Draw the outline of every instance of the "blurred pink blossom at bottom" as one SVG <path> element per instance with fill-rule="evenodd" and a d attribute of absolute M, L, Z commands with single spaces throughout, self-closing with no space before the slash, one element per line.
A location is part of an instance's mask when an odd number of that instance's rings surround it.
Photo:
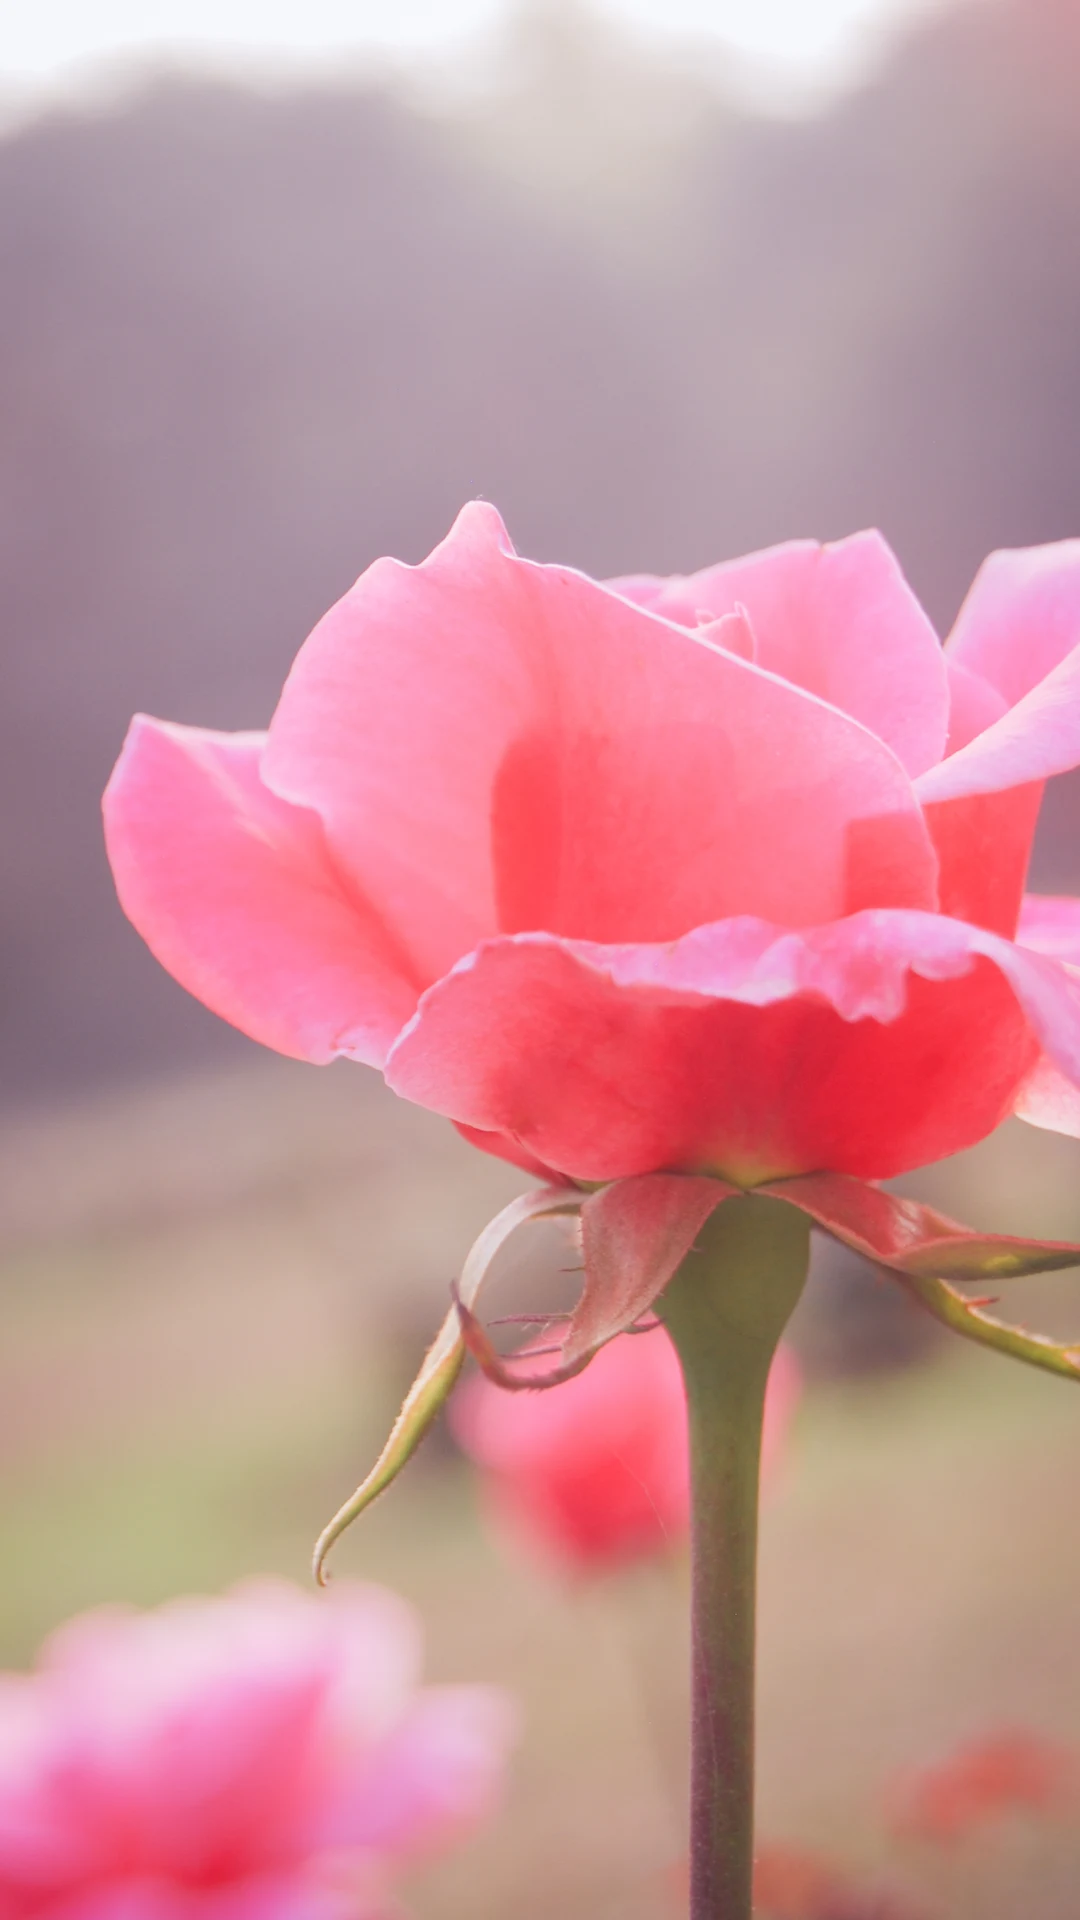
<path fill-rule="evenodd" d="M 481 1819 L 494 1803 L 513 1730 L 512 1707 L 499 1691 L 482 1686 L 418 1686 L 422 1639 L 414 1610 L 387 1589 L 343 1583 L 321 1596 L 271 1581 L 245 1584 L 221 1599 L 180 1599 L 151 1612 L 109 1608 L 71 1621 L 47 1642 L 35 1674 L 0 1676 L 0 1920 L 390 1920 L 393 1877 L 406 1863 L 446 1844 Z"/>
<path fill-rule="evenodd" d="M 667 1333 L 659 1329 L 619 1338 L 604 1346 L 583 1373 L 548 1390 L 512 1394 L 479 1375 L 469 1380 L 450 1403 L 449 1415 L 455 1438 L 483 1472 L 486 1495 L 498 1526 L 566 1571 L 588 1574 L 655 1556 L 683 1544 L 689 1528 L 689 1472 L 685 1397 L 678 1360 Z M 782 1346 L 774 1361 L 767 1390 L 761 1467 L 766 1481 L 776 1470 L 802 1380 L 797 1360 Z"/>

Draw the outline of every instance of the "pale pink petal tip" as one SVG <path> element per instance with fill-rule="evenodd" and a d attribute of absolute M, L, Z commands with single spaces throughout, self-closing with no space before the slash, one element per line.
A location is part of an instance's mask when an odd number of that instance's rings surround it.
<path fill-rule="evenodd" d="M 103 800 L 107 843 L 121 905 L 154 953 L 186 988 L 253 1038 L 286 1054 L 322 1063 L 341 1053 L 378 1064 L 415 1007 L 417 996 L 406 961 L 369 905 L 342 881 L 328 854 L 321 823 L 310 811 L 285 804 L 263 784 L 260 773 L 265 735 L 216 733 L 137 717 Z"/>

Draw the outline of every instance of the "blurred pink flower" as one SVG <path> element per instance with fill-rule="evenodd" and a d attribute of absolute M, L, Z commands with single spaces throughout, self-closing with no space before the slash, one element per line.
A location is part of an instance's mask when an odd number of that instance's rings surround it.
<path fill-rule="evenodd" d="M 883 1178 L 974 1144 L 1010 1113 L 1080 1133 L 1080 989 L 1065 961 L 1080 957 L 1080 902 L 1039 902 L 1020 919 L 1025 873 L 1043 781 L 1080 763 L 1080 541 L 991 557 L 980 573 L 944 650 L 881 536 L 866 532 L 827 546 L 801 540 L 672 581 L 644 575 L 606 583 L 518 558 L 493 507 L 473 502 L 423 566 L 378 560 L 326 616 L 300 651 L 267 733 L 225 734 L 139 718 L 105 796 L 108 846 L 122 904 L 161 962 L 209 1006 L 266 1045 L 315 1062 L 343 1055 L 379 1066 L 395 1091 L 452 1118 L 476 1142 L 527 1167 L 594 1183 L 659 1170 L 721 1173 L 741 1185 L 822 1170 Z"/>
<path fill-rule="evenodd" d="M 511 1732 L 511 1709 L 498 1691 L 482 1687 L 418 1687 L 420 1635 L 412 1608 L 378 1587 L 342 1584 L 325 1598 L 269 1581 L 242 1586 L 221 1599 L 181 1599 L 150 1613 L 108 1608 L 70 1622 L 47 1643 L 35 1674 L 0 1679 L 0 1920 L 381 1920 L 392 1912 L 389 1883 L 402 1864 L 453 1839 L 487 1812 L 496 1793 Z"/>
<path fill-rule="evenodd" d="M 603 1347 L 587 1370 L 546 1393 L 508 1394 L 479 1374 L 469 1380 L 450 1404 L 449 1417 L 455 1436 L 481 1470 L 496 1523 L 564 1569 L 587 1574 L 659 1554 L 684 1541 L 690 1524 L 686 1403 L 678 1361 L 666 1332 L 659 1330 L 620 1338 Z M 776 1465 L 800 1386 L 799 1364 L 787 1348 L 778 1350 L 768 1385 L 763 1442 L 763 1472 L 767 1477 Z"/>
<path fill-rule="evenodd" d="M 994 1732 L 961 1745 L 943 1760 L 909 1774 L 892 1796 L 891 1823 L 898 1833 L 940 1843 L 954 1842 L 1012 1812 L 1059 1812 L 1075 1806 L 1080 1785 L 1080 1756 L 1075 1749 L 1030 1731 L 1019 1729 Z"/>

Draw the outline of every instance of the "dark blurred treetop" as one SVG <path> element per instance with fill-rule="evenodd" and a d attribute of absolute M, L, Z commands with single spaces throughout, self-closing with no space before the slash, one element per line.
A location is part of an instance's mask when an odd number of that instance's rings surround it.
<path fill-rule="evenodd" d="M 0 591 L 7 666 L 0 730 L 0 1046 L 7 1100 L 245 1045 L 187 1000 L 151 963 L 115 908 L 100 847 L 97 798 L 133 708 L 226 727 L 265 723 L 290 656 L 317 615 L 378 552 L 421 558 L 472 494 L 497 500 L 522 550 L 597 570 L 682 569 L 800 532 L 832 536 L 873 521 L 885 529 L 936 617 L 946 624 L 984 551 L 1080 532 L 1080 0 L 976 0 L 906 40 L 874 81 L 818 119 L 783 122 L 740 112 L 707 78 L 660 68 L 563 5 L 546 25 L 532 8 L 533 58 L 509 63 L 502 83 L 442 116 L 357 88 L 270 95 L 191 80 L 158 80 L 102 109 L 51 113 L 0 142 Z M 1038 876 L 1043 884 L 1080 884 L 1080 801 L 1066 782 L 1054 796 Z"/>

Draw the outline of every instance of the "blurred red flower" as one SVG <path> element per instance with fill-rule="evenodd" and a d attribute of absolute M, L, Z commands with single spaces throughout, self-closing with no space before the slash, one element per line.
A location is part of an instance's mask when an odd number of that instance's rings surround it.
<path fill-rule="evenodd" d="M 544 1393 L 508 1394 L 479 1374 L 468 1381 L 450 1404 L 449 1417 L 456 1438 L 482 1471 L 486 1494 L 498 1526 L 564 1569 L 588 1574 L 656 1555 L 683 1544 L 689 1527 L 689 1493 L 686 1403 L 678 1361 L 666 1332 L 657 1330 L 613 1340 L 599 1352 L 586 1371 Z M 779 1349 L 768 1386 L 763 1443 L 763 1473 L 774 1471 L 800 1387 L 798 1362 L 787 1348 Z"/>
<path fill-rule="evenodd" d="M 278 1583 L 252 1583 L 221 1599 L 175 1601 L 150 1614 L 112 1608 L 74 1620 L 47 1643 L 35 1674 L 0 1678 L 0 1915 L 3 1920 L 378 1920 L 390 1913 L 389 1879 L 413 1855 L 444 1844 L 487 1812 L 497 1788 L 511 1731 L 509 1704 L 495 1690 L 479 1687 L 418 1687 L 419 1630 L 412 1608 L 382 1588 L 341 1584 L 325 1600 Z"/>
<path fill-rule="evenodd" d="M 889 1894 L 855 1886 L 831 1862 L 810 1850 L 776 1845 L 760 1847 L 755 1860 L 754 1885 L 755 1914 L 762 1920 L 919 1920 L 913 1909 Z"/>
<path fill-rule="evenodd" d="M 892 1801 L 891 1822 L 897 1833 L 942 1843 L 961 1840 L 974 1830 L 1012 1811 L 1059 1811 L 1074 1803 L 1080 1783 L 1080 1758 L 1074 1749 L 1026 1730 L 1009 1730 L 987 1735 L 960 1746 L 943 1761 L 914 1772 L 898 1787 Z"/>
<path fill-rule="evenodd" d="M 1080 764 L 1080 541 L 992 556 L 979 574 L 944 651 L 881 536 L 867 532 L 825 547 L 803 540 L 673 581 L 641 576 L 606 583 L 518 558 L 493 507 L 474 502 L 423 566 L 378 560 L 320 623 L 298 655 L 267 733 L 226 734 L 137 719 L 106 794 L 107 841 L 122 904 L 161 961 L 209 1006 L 270 1047 L 316 1062 L 343 1055 L 379 1066 L 396 1092 L 451 1117 L 478 1143 L 523 1165 L 594 1183 L 662 1169 L 726 1175 L 742 1186 L 823 1169 L 875 1179 L 936 1159 L 982 1139 L 1009 1113 L 1080 1132 L 1080 988 L 1063 961 L 1080 956 L 1080 902 L 1038 900 L 1021 916 L 1025 871 L 1044 779 Z"/>

